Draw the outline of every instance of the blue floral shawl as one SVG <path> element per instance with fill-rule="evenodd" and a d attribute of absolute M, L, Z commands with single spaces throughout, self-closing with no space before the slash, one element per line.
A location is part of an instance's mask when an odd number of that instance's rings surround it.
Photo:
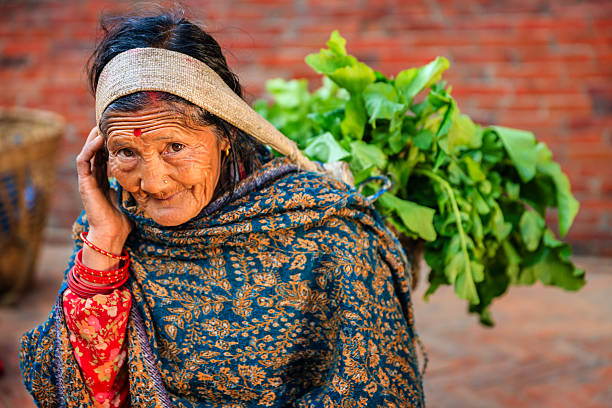
<path fill-rule="evenodd" d="M 132 259 L 129 286 L 134 299 L 127 330 L 131 407 L 423 407 L 424 396 L 415 348 L 416 340 L 410 294 L 410 277 L 406 256 L 371 204 L 348 185 L 313 172 L 299 172 L 287 159 L 272 159 L 258 171 L 241 181 L 232 197 L 226 195 L 207 206 L 199 216 L 178 227 L 162 227 L 141 213 L 130 195 L 119 188 L 120 206 L 136 226 L 125 245 Z M 40 407 L 87 406 L 92 405 L 72 352 L 60 303 L 65 283 L 48 320 L 23 336 L 20 357 L 24 383 Z M 75 253 L 81 246 L 77 234 L 88 227 L 83 213 L 74 225 Z"/>

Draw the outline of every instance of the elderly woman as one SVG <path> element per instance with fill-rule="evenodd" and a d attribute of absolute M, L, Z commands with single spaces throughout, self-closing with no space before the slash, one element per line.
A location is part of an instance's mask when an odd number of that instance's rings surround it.
<path fill-rule="evenodd" d="M 241 86 L 228 68 L 217 41 L 179 14 L 163 14 L 147 17 L 115 19 L 91 58 L 90 84 L 96 95 L 96 123 L 77 159 L 79 189 L 85 209 L 72 228 L 76 247 L 56 302 L 48 320 L 22 337 L 21 364 L 25 384 L 39 406 L 152 407 L 419 407 L 425 404 L 415 350 L 416 341 L 410 295 L 410 277 L 405 255 L 371 204 L 347 184 L 312 170 L 314 166 L 295 151 L 287 158 L 274 158 L 260 139 L 281 151 L 291 144 L 241 99 Z"/>

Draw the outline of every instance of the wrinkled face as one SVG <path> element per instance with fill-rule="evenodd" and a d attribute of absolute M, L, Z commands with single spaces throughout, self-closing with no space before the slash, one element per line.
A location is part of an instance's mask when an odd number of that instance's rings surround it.
<path fill-rule="evenodd" d="M 203 127 L 196 130 L 185 127 L 177 117 L 177 113 L 159 107 L 132 113 L 109 113 L 107 133 L 107 147 L 109 151 L 109 172 L 125 190 L 130 192 L 147 215 L 160 225 L 175 226 L 186 222 L 197 215 L 210 202 L 219 178 L 221 166 L 221 152 L 229 146 L 227 140 L 218 141 L 213 127 Z"/>

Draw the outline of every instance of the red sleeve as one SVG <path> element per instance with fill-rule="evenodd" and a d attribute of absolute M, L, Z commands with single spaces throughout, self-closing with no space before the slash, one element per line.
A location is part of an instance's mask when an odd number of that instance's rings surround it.
<path fill-rule="evenodd" d="M 71 342 L 76 360 L 80 367 L 87 386 L 93 398 L 96 407 L 120 407 L 128 404 L 128 378 L 126 360 L 127 354 L 125 336 L 127 322 L 131 305 L 131 296 L 128 289 L 120 288 L 106 295 L 96 295 L 90 298 L 82 298 L 73 293 L 68 288 L 63 294 L 63 307 Z"/>

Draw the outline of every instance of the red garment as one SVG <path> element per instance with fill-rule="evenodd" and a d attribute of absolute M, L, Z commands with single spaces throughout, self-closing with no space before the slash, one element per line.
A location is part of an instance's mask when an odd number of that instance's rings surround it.
<path fill-rule="evenodd" d="M 131 305 L 131 294 L 127 288 L 119 288 L 106 295 L 96 295 L 90 298 L 81 298 L 68 289 L 63 294 L 63 307 L 74 355 L 79 365 L 95 407 L 102 407 L 106 408 L 127 406 L 129 402 L 129 389 L 127 367 L 126 363 L 127 349 L 125 339 L 126 326 Z"/>

